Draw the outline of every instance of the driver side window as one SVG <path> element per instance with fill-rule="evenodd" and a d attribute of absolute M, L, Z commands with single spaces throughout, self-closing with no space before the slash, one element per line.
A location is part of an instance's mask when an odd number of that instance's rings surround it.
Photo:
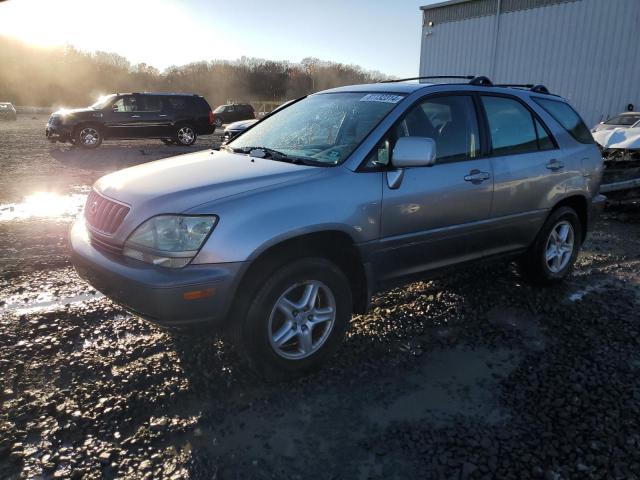
<path fill-rule="evenodd" d="M 479 132 L 475 108 L 472 97 L 467 95 L 450 95 L 452 96 L 432 97 L 414 107 L 392 128 L 370 156 L 366 164 L 368 168 L 390 165 L 393 146 L 398 138 L 405 136 L 431 137 L 436 143 L 436 164 L 460 161 L 478 157 L 480 153 Z"/>
<path fill-rule="evenodd" d="M 115 112 L 120 112 L 118 113 L 127 112 L 134 112 L 138 111 L 137 102 L 135 96 L 131 95 L 127 95 L 129 96 L 124 96 L 120 98 L 113 104 L 112 109 Z"/>

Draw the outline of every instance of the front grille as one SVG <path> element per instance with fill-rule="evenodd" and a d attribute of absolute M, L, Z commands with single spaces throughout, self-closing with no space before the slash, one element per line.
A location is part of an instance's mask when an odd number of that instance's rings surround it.
<path fill-rule="evenodd" d="M 48 125 L 51 126 L 56 126 L 60 124 L 61 122 L 61 117 L 57 116 L 51 116 L 48 121 Z"/>
<path fill-rule="evenodd" d="M 84 214 L 88 224 L 95 230 L 101 233 L 110 235 L 114 233 L 120 225 L 130 210 L 128 206 L 115 202 L 100 195 L 92 190 L 87 199 L 85 206 Z"/>
<path fill-rule="evenodd" d="M 106 242 L 96 237 L 96 236 L 93 232 L 89 232 L 90 241 L 93 246 L 102 251 L 106 253 L 115 254 L 122 254 L 123 250 L 121 246 L 114 245 Z"/>

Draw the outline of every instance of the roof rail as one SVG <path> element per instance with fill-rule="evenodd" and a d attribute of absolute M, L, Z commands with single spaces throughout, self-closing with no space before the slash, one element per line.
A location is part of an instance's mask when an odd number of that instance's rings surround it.
<path fill-rule="evenodd" d="M 531 84 L 498 84 L 495 86 L 501 87 L 505 87 L 522 88 L 531 90 L 533 92 L 543 94 L 550 94 L 550 93 L 547 87 L 541 84 L 535 84 L 537 85 Z"/>
<path fill-rule="evenodd" d="M 489 78 L 485 76 L 474 76 L 469 83 L 470 85 L 479 86 L 493 86 L 493 84 Z"/>
<path fill-rule="evenodd" d="M 531 87 L 531 91 L 542 94 L 550 94 L 550 93 L 547 87 L 541 84 L 539 84 Z"/>
<path fill-rule="evenodd" d="M 433 76 L 424 76 L 405 78 L 400 79 L 382 80 L 377 83 L 395 83 L 414 80 L 433 79 L 460 79 L 471 80 L 476 77 L 473 75 L 437 75 Z"/>

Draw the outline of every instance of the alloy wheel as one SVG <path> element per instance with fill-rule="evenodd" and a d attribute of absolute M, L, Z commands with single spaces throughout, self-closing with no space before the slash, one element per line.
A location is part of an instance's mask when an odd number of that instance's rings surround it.
<path fill-rule="evenodd" d="M 575 242 L 575 236 L 574 229 L 571 223 L 565 220 L 557 222 L 550 233 L 546 244 L 545 253 L 545 259 L 548 269 L 553 273 L 558 273 L 564 269 L 569 263 L 573 253 Z"/>
<path fill-rule="evenodd" d="M 195 133 L 193 129 L 185 126 L 180 128 L 177 133 L 178 140 L 183 144 L 187 145 L 192 143 L 195 137 Z"/>
<path fill-rule="evenodd" d="M 93 146 L 97 144 L 99 140 L 100 136 L 98 131 L 94 128 L 90 127 L 84 127 L 80 132 L 79 138 L 82 145 L 89 146 Z"/>
<path fill-rule="evenodd" d="M 297 283 L 286 289 L 276 302 L 269 319 L 268 330 L 270 345 L 279 356 L 291 360 L 298 360 L 308 357 L 316 352 L 325 344 L 333 329 L 336 318 L 336 303 L 334 295 L 324 283 L 316 280 L 310 280 L 301 283 Z"/>

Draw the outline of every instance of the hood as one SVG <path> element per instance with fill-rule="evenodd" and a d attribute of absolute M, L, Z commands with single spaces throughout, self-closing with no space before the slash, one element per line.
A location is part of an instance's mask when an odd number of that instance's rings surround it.
<path fill-rule="evenodd" d="M 100 193 L 131 206 L 133 211 L 145 210 L 139 214 L 148 217 L 161 213 L 180 213 L 201 204 L 256 189 L 302 178 L 323 171 L 322 167 L 299 165 L 259 158 L 252 158 L 247 155 L 218 151 L 206 150 L 152 162 L 118 171 L 103 177 L 97 181 L 94 187 Z"/>
<path fill-rule="evenodd" d="M 259 120 L 256 119 L 251 119 L 247 120 L 244 120 L 233 122 L 227 125 L 225 129 L 226 130 L 243 130 L 254 124 Z"/>
<path fill-rule="evenodd" d="M 83 108 L 70 109 L 62 108 L 54 112 L 53 115 L 65 116 L 68 115 L 88 113 L 97 113 L 101 111 L 86 107 Z"/>
<path fill-rule="evenodd" d="M 604 148 L 640 150 L 640 127 L 632 128 L 618 127 L 613 129 L 600 130 L 593 133 L 594 140 Z"/>

